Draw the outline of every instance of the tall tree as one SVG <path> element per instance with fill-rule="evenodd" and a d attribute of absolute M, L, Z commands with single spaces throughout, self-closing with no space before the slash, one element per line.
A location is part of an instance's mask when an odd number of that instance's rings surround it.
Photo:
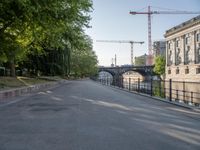
<path fill-rule="evenodd" d="M 164 56 L 157 56 L 155 59 L 155 63 L 154 72 L 159 75 L 162 76 L 165 74 L 165 67 L 166 61 Z"/>
<path fill-rule="evenodd" d="M 79 43 L 81 45 L 79 45 L 82 49 L 83 50 L 79 51 L 76 49 L 74 49 L 72 53 L 71 69 L 72 74 L 76 75 L 74 76 L 79 76 L 83 77 L 86 76 L 95 75 L 97 72 L 97 62 L 98 64 L 97 58 L 94 52 L 93 50 L 92 52 L 92 43 L 91 39 L 87 36 L 86 35 L 82 35 L 82 38 L 85 38 L 85 42 Z"/>
<path fill-rule="evenodd" d="M 88 27 L 89 22 L 90 18 L 89 13 L 92 9 L 92 1 L 90 0 L 33 0 L 10 0 L 6 1 L 0 0 L 0 41 L 1 45 L 0 52 L 0 59 L 9 61 L 11 65 L 12 76 L 15 76 L 15 62 L 23 60 L 24 62 L 26 56 L 30 56 L 37 65 L 31 68 L 38 70 L 42 64 L 37 62 L 43 60 L 48 57 L 46 56 L 52 57 L 48 53 L 53 54 L 56 58 L 53 66 L 51 62 L 50 70 L 52 70 L 52 67 L 62 68 L 64 75 L 66 71 L 69 74 L 70 60 L 70 56 L 74 48 L 75 50 L 82 51 L 81 45 L 88 42 L 83 38 L 79 36 L 84 34 L 83 28 Z"/>

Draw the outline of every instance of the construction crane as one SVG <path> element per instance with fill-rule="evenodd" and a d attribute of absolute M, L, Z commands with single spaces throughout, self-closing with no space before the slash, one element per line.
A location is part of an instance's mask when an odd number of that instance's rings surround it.
<path fill-rule="evenodd" d="M 133 54 L 133 45 L 136 44 L 142 44 L 145 42 L 143 41 L 129 41 L 121 40 L 123 41 L 113 40 L 97 40 L 97 42 L 103 42 L 116 43 L 130 43 L 131 45 L 131 65 L 134 65 L 133 57 L 134 59 Z"/>
<path fill-rule="evenodd" d="M 148 6 L 148 11 L 146 12 L 142 12 L 130 11 L 130 14 L 135 15 L 139 14 L 143 14 L 148 15 L 148 54 L 147 65 L 152 65 L 153 61 L 152 51 L 152 47 L 151 32 L 151 15 L 156 14 L 200 14 L 200 12 L 186 11 L 151 11 L 151 6 Z"/>

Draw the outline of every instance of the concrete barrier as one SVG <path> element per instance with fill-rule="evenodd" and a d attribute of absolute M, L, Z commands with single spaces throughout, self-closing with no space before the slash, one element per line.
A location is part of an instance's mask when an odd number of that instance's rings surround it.
<path fill-rule="evenodd" d="M 4 102 L 9 101 L 9 99 L 19 96 L 20 96 L 32 93 L 37 92 L 41 90 L 44 90 L 49 88 L 54 87 L 57 85 L 65 82 L 65 80 L 60 80 L 62 81 L 54 82 L 50 82 L 42 84 L 38 84 L 24 87 L 16 88 L 17 89 L 12 89 L 0 91 L 0 102 Z"/>

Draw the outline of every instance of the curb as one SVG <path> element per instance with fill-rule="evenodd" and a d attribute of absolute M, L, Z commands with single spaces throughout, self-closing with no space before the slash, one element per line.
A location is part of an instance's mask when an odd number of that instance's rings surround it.
<path fill-rule="evenodd" d="M 50 82 L 42 84 L 38 84 L 24 87 L 17 88 L 15 89 L 11 89 L 3 91 L 0 91 L 0 102 L 7 102 L 12 98 L 25 95 L 28 94 L 40 91 L 41 90 L 54 87 L 62 83 L 64 83 L 67 81 L 65 80 L 59 80 L 61 81 L 54 82 Z"/>

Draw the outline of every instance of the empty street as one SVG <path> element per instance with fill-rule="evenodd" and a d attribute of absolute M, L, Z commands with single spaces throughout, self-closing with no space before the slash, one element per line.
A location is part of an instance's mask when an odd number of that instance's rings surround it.
<path fill-rule="evenodd" d="M 56 88 L 36 93 L 34 95 L 17 98 L 18 102 L 7 105 L 0 105 L 0 150 L 161 150 L 200 150 L 200 113 L 170 104 L 162 102 L 109 87 L 101 85 L 90 80 L 81 80 L 79 81 L 70 81 Z"/>

